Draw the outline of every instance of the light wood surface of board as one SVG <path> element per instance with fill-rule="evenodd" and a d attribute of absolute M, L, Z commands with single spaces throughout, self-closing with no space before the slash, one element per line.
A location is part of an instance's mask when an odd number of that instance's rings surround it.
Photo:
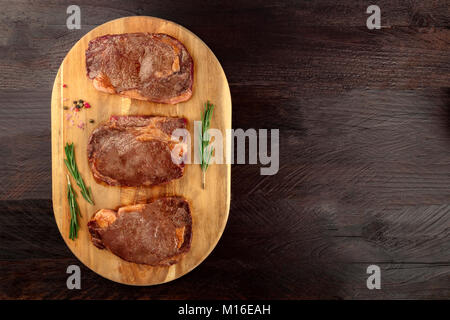
<path fill-rule="evenodd" d="M 230 201 L 230 189 L 231 169 L 229 164 L 211 164 L 207 171 L 206 190 L 201 189 L 201 170 L 199 164 L 187 164 L 182 178 L 161 186 L 132 188 L 113 187 L 96 183 L 88 164 L 86 151 L 88 139 L 93 130 L 112 115 L 156 115 L 185 117 L 188 121 L 188 128 L 194 140 L 194 121 L 199 121 L 204 103 L 209 99 L 215 106 L 211 127 L 218 129 L 225 135 L 225 130 L 231 128 L 231 98 L 228 83 L 221 65 L 210 49 L 195 35 L 183 27 L 172 22 L 152 17 L 139 17 L 122 18 L 108 22 L 92 30 L 73 46 L 61 64 L 53 86 L 51 109 L 52 137 L 52 191 L 54 215 L 59 229 L 65 242 L 80 261 L 101 276 L 120 283 L 135 285 L 153 285 L 173 280 L 187 273 L 200 264 L 214 248 L 223 233 L 228 217 Z M 190 100 L 176 105 L 160 104 L 126 98 L 97 91 L 86 76 L 85 53 L 89 41 L 99 36 L 110 34 L 130 33 L 132 32 L 166 33 L 176 38 L 184 44 L 194 60 L 194 77 L 193 94 Z M 193 237 L 190 250 L 177 264 L 167 267 L 154 267 L 126 262 L 107 250 L 100 250 L 92 244 L 87 227 L 87 222 L 97 210 L 104 208 L 114 209 L 120 206 L 138 203 L 145 203 L 149 198 L 176 195 L 185 197 L 190 203 L 193 222 Z M 67 199 L 67 171 L 64 165 L 64 146 L 66 142 L 73 142 L 75 146 L 75 157 L 80 172 L 87 186 L 91 187 L 95 205 L 90 205 L 82 198 L 78 188 L 72 180 L 82 215 L 79 219 L 80 227 L 78 238 L 74 242 L 68 238 L 70 217 Z M 64 106 L 72 107 L 72 101 L 82 99 L 90 103 L 92 108 L 77 112 L 78 118 L 73 126 L 66 117 L 70 110 L 63 110 Z M 76 126 L 79 121 L 83 121 L 87 124 L 84 131 Z M 90 123 L 90 118 L 96 122 Z"/>

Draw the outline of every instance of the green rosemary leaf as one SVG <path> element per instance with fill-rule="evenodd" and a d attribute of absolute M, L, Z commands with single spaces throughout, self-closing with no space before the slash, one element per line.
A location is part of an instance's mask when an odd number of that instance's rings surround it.
<path fill-rule="evenodd" d="M 214 105 L 207 101 L 205 104 L 204 109 L 201 113 L 201 120 L 202 122 L 201 131 L 199 135 L 199 142 L 200 148 L 199 152 L 200 158 L 201 163 L 200 164 L 202 172 L 202 186 L 204 190 L 206 181 L 206 171 L 208 167 L 214 150 L 210 145 L 211 141 L 210 140 L 210 136 L 208 132 L 210 125 L 213 113 Z"/>
<path fill-rule="evenodd" d="M 67 194 L 70 212 L 70 220 L 69 237 L 72 241 L 73 240 L 78 237 L 78 231 L 79 227 L 78 222 L 78 215 L 81 216 L 81 213 L 76 200 L 76 194 L 73 189 L 72 185 L 71 185 L 69 176 L 67 175 L 68 186 L 67 189 L 68 190 Z"/>
<path fill-rule="evenodd" d="M 91 204 L 94 204 L 92 198 L 90 189 L 88 190 L 85 185 L 83 180 L 78 170 L 75 159 L 74 152 L 74 143 L 70 144 L 66 143 L 65 148 L 66 159 L 64 159 L 64 162 L 69 172 L 76 182 L 81 191 L 81 194 L 86 201 Z"/>

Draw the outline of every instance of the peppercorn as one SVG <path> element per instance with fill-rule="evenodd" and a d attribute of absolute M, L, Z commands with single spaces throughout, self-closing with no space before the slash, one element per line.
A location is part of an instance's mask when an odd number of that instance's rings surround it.
<path fill-rule="evenodd" d="M 73 104 L 76 105 L 77 103 L 76 99 L 75 101 L 74 99 Z"/>
<path fill-rule="evenodd" d="M 82 104 L 84 103 L 84 101 L 80 99 L 78 102 Z"/>
<path fill-rule="evenodd" d="M 89 120 L 90 123 L 94 123 L 95 121 L 92 119 Z"/>
<path fill-rule="evenodd" d="M 67 106 L 63 106 L 64 111 L 65 110 L 68 110 L 68 107 Z"/>

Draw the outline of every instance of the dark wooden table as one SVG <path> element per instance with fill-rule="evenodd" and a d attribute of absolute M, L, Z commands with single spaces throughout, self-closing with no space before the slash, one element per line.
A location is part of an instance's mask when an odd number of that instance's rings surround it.
<path fill-rule="evenodd" d="M 381 8 L 382 30 L 367 30 L 366 25 L 368 2 L 360 1 L 168 1 L 75 1 L 81 8 L 82 30 L 66 29 L 66 1 L 1 1 L 0 6 L 0 199 L 0 299 L 177 299 L 236 298 L 313 299 L 450 298 L 450 1 L 375 1 Z M 53 81 L 62 59 L 76 41 L 94 27 L 112 19 L 133 15 L 151 15 L 174 21 L 191 30 L 207 43 L 221 62 L 229 80 L 233 103 L 233 128 L 280 128 L 280 170 L 276 176 L 260 176 L 260 165 L 233 165 L 232 170 L 232 196 L 229 222 L 221 240 L 211 255 L 195 270 L 174 282 L 153 287 L 129 287 L 105 280 L 82 265 L 64 244 L 53 217 L 51 195 L 50 99 Z M 66 267 L 71 264 L 81 265 L 82 290 L 66 289 Z M 381 290 L 368 290 L 366 269 L 371 263 L 381 267 Z"/>

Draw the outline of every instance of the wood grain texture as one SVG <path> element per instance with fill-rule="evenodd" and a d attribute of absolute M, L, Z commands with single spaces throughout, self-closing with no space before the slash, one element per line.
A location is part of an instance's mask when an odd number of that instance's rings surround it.
<path fill-rule="evenodd" d="M 206 101 L 210 99 L 215 105 L 214 116 L 211 122 L 211 127 L 220 130 L 225 138 L 225 130 L 231 127 L 231 99 L 227 80 L 219 62 L 209 48 L 197 37 L 186 29 L 172 22 L 152 17 L 128 17 L 111 21 L 96 28 L 81 38 L 69 52 L 62 63 L 55 80 L 52 93 L 52 162 L 53 208 L 57 224 L 65 242 L 76 256 L 86 265 L 97 273 L 111 280 L 126 284 L 137 285 L 150 285 L 164 283 L 175 279 L 190 271 L 203 261 L 214 248 L 223 232 L 228 217 L 230 197 L 230 164 L 213 164 L 208 168 L 205 191 L 201 188 L 202 175 L 200 166 L 195 164 L 186 164 L 183 177 L 160 186 L 132 188 L 107 186 L 96 182 L 89 167 L 86 151 L 89 137 L 97 125 L 106 121 L 113 115 L 155 115 L 181 117 L 188 119 L 187 128 L 191 136 L 190 152 L 194 160 L 194 121 L 199 121 Z M 174 105 L 151 103 L 99 92 L 86 76 L 85 52 L 91 39 L 108 34 L 134 33 L 135 32 L 165 33 L 174 37 L 184 44 L 194 61 L 194 74 L 193 95 L 188 101 Z M 155 267 L 131 263 L 121 259 L 107 250 L 100 250 L 92 244 L 87 224 L 95 212 L 103 208 L 114 209 L 122 206 L 140 203 L 162 196 L 183 196 L 190 203 L 192 219 L 192 238 L 191 249 L 183 256 L 179 262 L 171 266 Z M 78 201 L 82 215 L 79 219 L 80 229 L 76 241 L 69 240 L 70 219 L 68 213 L 66 169 L 63 161 L 65 157 L 64 148 L 65 143 L 75 143 L 75 156 L 79 170 L 87 186 L 92 189 L 95 205 L 91 206 L 79 196 Z M 76 113 L 63 109 L 64 105 L 70 105 L 72 101 L 80 99 L 89 102 L 93 107 Z M 72 126 L 67 119 L 67 113 L 79 117 Z M 87 125 L 84 131 L 76 126 L 81 120 Z M 90 119 L 95 120 L 94 124 L 89 123 Z"/>
<path fill-rule="evenodd" d="M 448 1 L 378 1 L 382 11 L 382 25 L 389 27 L 373 31 L 366 30 L 365 3 L 348 0 L 290 1 L 195 1 L 187 3 L 176 1 L 78 1 L 83 13 L 81 31 L 68 31 L 65 26 L 66 1 L 17 1 L 14 7 L 2 1 L 0 37 L 0 100 L 10 108 L 0 108 L 0 264 L 1 298 L 108 299 L 263 299 L 267 298 L 290 299 L 448 299 L 450 295 L 449 219 L 450 169 L 450 26 Z M 134 288 L 121 285 L 100 277 L 81 264 L 71 253 L 61 239 L 52 214 L 51 191 L 50 98 L 54 77 L 66 53 L 84 33 L 109 20 L 137 14 L 157 16 L 180 23 L 203 39 L 219 59 L 227 75 L 233 100 L 233 128 L 280 128 L 280 170 L 276 176 L 260 176 L 260 165 L 232 165 L 230 214 L 226 229 L 215 250 L 198 268 L 177 280 L 160 286 Z M 82 291 L 66 290 L 66 267 L 77 263 L 82 269 Z M 382 290 L 368 290 L 365 285 L 367 265 L 377 263 L 382 271 Z"/>

